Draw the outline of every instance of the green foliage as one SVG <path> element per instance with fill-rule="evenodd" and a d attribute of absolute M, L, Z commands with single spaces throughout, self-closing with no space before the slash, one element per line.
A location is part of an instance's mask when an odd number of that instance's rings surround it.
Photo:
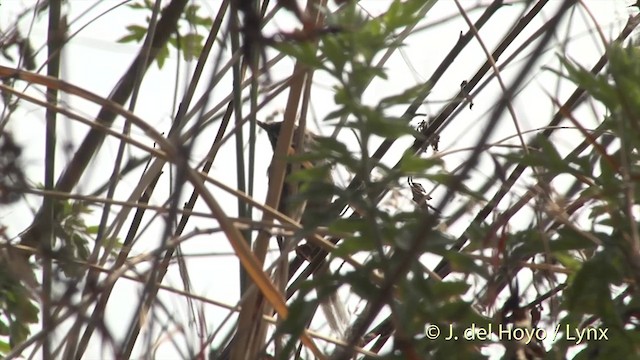
<path fill-rule="evenodd" d="M 586 187 L 581 195 L 591 198 L 590 216 L 600 227 L 608 228 L 607 232 L 584 229 L 580 232 L 565 228 L 558 232 L 559 239 L 550 243 L 555 249 L 558 259 L 566 266 L 575 271 L 569 278 L 566 296 L 562 298 L 562 306 L 567 312 L 561 322 L 569 325 L 570 330 L 593 326 L 608 330 L 608 340 L 590 340 L 575 359 L 637 358 L 637 332 L 629 314 L 637 310 L 637 303 L 622 300 L 628 296 L 635 298 L 635 286 L 628 287 L 628 281 L 637 282 L 639 278 L 637 245 L 633 244 L 634 235 L 640 227 L 627 204 L 639 204 L 638 192 L 626 191 L 637 180 L 637 155 L 640 142 L 637 114 L 640 109 L 640 52 L 634 47 L 623 47 L 615 43 L 608 50 L 610 64 L 607 73 L 595 75 L 564 60 L 569 78 L 606 106 L 609 114 L 603 121 L 601 128 L 606 129 L 619 141 L 619 147 L 604 151 L 594 147 L 589 155 L 562 164 L 563 160 L 550 142 L 541 142 L 541 156 L 536 159 L 528 159 L 554 173 L 568 173 L 588 179 L 593 185 Z M 580 240 L 589 246 L 593 255 L 580 262 L 568 252 L 580 248 Z M 602 242 L 595 250 L 595 244 L 586 238 L 586 233 Z M 598 164 L 599 173 L 588 167 L 590 161 Z M 564 339 L 570 339 L 573 334 L 564 331 Z M 569 346 L 560 342 L 560 348 L 565 349 Z M 547 161 L 540 161 L 543 156 Z"/>
<path fill-rule="evenodd" d="M 58 217 L 58 221 L 56 231 L 56 242 L 53 248 L 60 260 L 59 265 L 61 269 L 67 277 L 76 278 L 84 273 L 84 266 L 76 262 L 87 262 L 90 252 L 88 245 L 91 238 L 89 229 L 85 223 L 84 217 L 91 213 L 91 209 L 82 202 L 62 202 L 60 212 L 57 213 Z"/>
<path fill-rule="evenodd" d="M 204 36 L 198 33 L 198 30 L 208 32 L 212 24 L 212 20 L 208 17 L 199 15 L 200 5 L 193 3 L 186 6 L 185 10 L 181 15 L 182 21 L 178 23 L 178 31 L 169 39 L 168 44 L 163 47 L 156 58 L 157 64 L 161 70 L 166 60 L 170 56 L 169 46 L 175 48 L 182 56 L 185 61 L 191 61 L 198 57 L 202 50 L 204 43 Z M 133 24 L 126 27 L 128 34 L 123 36 L 116 41 L 119 43 L 141 43 L 147 35 L 150 17 L 146 17 L 147 25 L 145 26 Z M 153 12 L 154 4 L 151 0 L 144 0 L 125 5 L 133 10 L 148 12 Z M 189 29 L 186 33 L 180 33 L 180 25 Z"/>
<path fill-rule="evenodd" d="M 38 323 L 39 308 L 34 303 L 29 291 L 24 284 L 4 267 L 0 267 L 0 306 L 3 310 L 0 320 L 0 335 L 9 338 L 9 344 L 3 342 L 0 346 L 0 351 L 8 347 L 12 348 L 26 340 L 30 333 L 30 326 Z"/>

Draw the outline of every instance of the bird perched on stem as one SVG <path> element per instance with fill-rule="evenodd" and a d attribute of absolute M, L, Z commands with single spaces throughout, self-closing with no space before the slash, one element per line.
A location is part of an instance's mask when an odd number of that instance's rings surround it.
<path fill-rule="evenodd" d="M 317 226 L 330 219 L 334 212 L 331 208 L 332 195 L 329 190 L 334 184 L 327 160 L 315 159 L 287 163 L 285 179 L 281 193 L 278 211 L 300 222 L 306 231 L 310 231 Z M 321 303 L 323 311 L 332 330 L 342 334 L 346 325 L 347 315 L 343 305 L 335 293 Z M 300 139 L 299 127 L 295 126 L 292 142 L 287 151 L 287 156 L 294 157 L 308 153 L 317 145 L 319 137 L 306 129 Z M 267 123 L 258 121 L 257 124 L 267 133 L 274 152 L 276 147 L 283 122 L 275 122 Z M 310 254 L 322 253 L 317 246 L 308 243 L 305 247 L 300 245 L 297 253 L 310 262 Z M 290 178 L 296 164 L 308 173 L 294 180 Z M 327 260 L 316 268 L 316 275 L 328 272 L 329 268 Z M 301 147 L 297 144 L 301 140 Z"/>
<path fill-rule="evenodd" d="M 319 218 L 330 209 L 331 197 L 327 188 L 333 186 L 333 181 L 327 160 L 315 160 L 292 161 L 287 164 L 285 182 L 282 189 L 278 210 L 284 214 L 299 221 L 303 225 L 317 226 Z M 297 125 L 294 129 L 292 142 L 287 151 L 287 156 L 293 157 L 308 153 L 316 146 L 319 136 L 305 129 L 302 139 L 302 152 L 297 149 L 299 136 Z M 275 150 L 282 125 L 282 122 L 276 122 L 266 123 L 258 121 L 258 125 L 266 131 L 273 149 Z M 306 180 L 298 181 L 292 181 L 288 178 L 296 169 L 296 165 L 299 170 L 311 171 L 314 173 L 303 176 Z M 303 197 L 307 201 L 302 201 Z"/>

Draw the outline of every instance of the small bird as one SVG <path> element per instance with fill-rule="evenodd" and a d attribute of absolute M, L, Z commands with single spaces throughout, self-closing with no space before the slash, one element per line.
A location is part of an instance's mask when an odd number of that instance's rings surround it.
<path fill-rule="evenodd" d="M 306 169 L 306 170 L 323 167 L 323 171 L 319 171 L 321 175 L 313 181 L 307 181 L 295 184 L 290 182 L 287 178 L 294 169 L 291 163 L 287 164 L 285 179 L 281 194 L 278 211 L 295 218 L 294 213 L 297 207 L 299 210 L 301 203 L 295 199 L 306 198 L 306 203 L 299 220 L 302 225 L 316 226 L 319 225 L 320 219 L 325 218 L 330 208 L 331 202 L 331 195 L 326 195 L 328 191 L 323 191 L 334 184 L 334 182 L 327 161 L 322 160 L 306 161 L 299 161 L 299 169 Z M 297 125 L 294 129 L 292 143 L 287 152 L 287 156 L 294 156 L 308 153 L 317 143 L 319 136 L 305 129 L 302 141 L 302 151 L 296 150 L 296 143 L 298 140 L 298 129 Z M 282 122 L 273 122 L 267 123 L 259 121 L 256 123 L 267 132 L 273 150 L 275 150 L 282 125 Z M 304 196 L 292 196 L 292 193 L 297 185 L 298 191 L 298 195 Z"/>
<path fill-rule="evenodd" d="M 301 208 L 295 198 L 305 198 L 306 202 L 300 217 L 300 222 L 306 229 L 315 227 L 330 219 L 335 212 L 331 206 L 331 196 L 326 190 L 334 184 L 327 160 L 313 160 L 300 161 L 300 169 L 311 169 L 323 167 L 326 171 L 321 171 L 319 176 L 312 181 L 307 181 L 296 184 L 292 184 L 287 178 L 294 168 L 291 163 L 287 164 L 285 181 L 283 185 L 278 211 L 290 216 L 290 212 Z M 347 315 L 343 304 L 339 300 L 338 296 L 334 293 L 325 301 L 320 304 L 332 330 L 342 334 L 347 323 Z M 287 151 L 288 157 L 310 152 L 317 143 L 319 136 L 305 129 L 302 141 L 302 151 L 298 150 L 296 144 L 298 140 L 299 128 L 295 126 L 292 143 Z M 273 149 L 275 151 L 283 122 L 273 122 L 267 123 L 258 121 L 257 124 L 266 131 Z M 311 261 L 309 254 L 320 253 L 319 248 L 312 244 L 300 246 L 298 254 L 303 256 L 306 260 Z M 329 272 L 328 263 L 324 260 L 315 272 L 317 274 Z M 293 196 L 292 191 L 297 184 L 300 196 Z"/>

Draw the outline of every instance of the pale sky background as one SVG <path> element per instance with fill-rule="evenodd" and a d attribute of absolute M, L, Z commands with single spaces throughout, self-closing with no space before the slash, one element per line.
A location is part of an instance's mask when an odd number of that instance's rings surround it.
<path fill-rule="evenodd" d="M 122 2 L 70 0 L 64 7 L 73 33 L 90 22 L 65 48 L 61 75 L 64 80 L 102 96 L 107 97 L 138 51 L 139 44 L 119 44 L 114 41 L 126 34 L 125 26 L 132 24 L 144 24 L 146 13 L 120 6 L 107 13 L 103 13 Z M 380 98 L 398 93 L 429 78 L 444 56 L 468 28 L 461 16 L 453 20 L 410 36 L 402 53 L 396 52 L 386 65 L 389 79 L 374 81 L 364 96 L 365 103 L 374 104 Z M 179 88 L 179 100 L 195 64 L 179 61 L 174 50 L 161 71 L 153 64 L 143 82 L 135 113 L 162 132 L 168 131 L 177 106 L 174 102 L 174 90 Z M 193 256 L 188 262 L 195 293 L 232 305 L 238 300 L 238 266 L 234 256 Z M 43 172 L 45 127 L 44 112 L 35 106 L 24 102 L 9 124 L 17 142 L 24 145 L 23 159 L 29 178 L 35 183 L 43 183 Z M 556 75 L 540 69 L 514 104 L 520 124 L 524 131 L 545 126 L 554 110 L 543 88 L 564 101 L 574 88 L 565 84 L 556 92 Z M 466 109 L 441 135 L 440 151 L 444 152 L 473 145 L 489 114 L 499 88 L 495 81 L 475 99 L 473 110 Z M 472 40 L 439 82 L 420 111 L 435 115 L 446 101 L 457 93 L 461 82 L 474 74 L 485 59 L 477 40 Z M 572 59 L 589 68 L 600 58 L 603 46 L 593 33 L 594 25 L 583 12 L 577 11 L 570 24 L 566 20 L 560 28 L 559 39 L 571 38 L 566 51 Z M 121 329 L 126 328 L 138 297 L 138 286 L 127 280 L 119 280 L 107 309 L 106 322 L 116 337 L 123 336 Z M 629 14 L 635 14 L 635 8 L 626 8 L 631 1 L 593 0 L 585 2 L 608 38 L 615 37 L 624 25 Z M 119 143 L 111 138 L 105 143 L 98 158 L 92 162 L 92 178 L 85 177 L 74 193 L 87 194 L 109 178 Z M 40 206 L 41 198 L 29 196 L 28 201 L 0 209 L 1 222 L 9 226 L 8 236 L 16 236 L 30 224 L 32 211 Z M 521 13 L 523 4 L 503 8 L 480 32 L 490 52 Z M 314 130 L 313 118 L 321 119 L 335 109 L 330 80 L 325 74 L 316 73 L 309 123 Z M 59 175 L 70 154 L 64 151 L 66 145 L 77 148 L 87 128 L 60 116 L 58 124 L 58 155 L 56 171 Z M 196 236 L 183 244 L 184 254 L 230 253 L 228 242 L 221 235 Z M 231 141 L 217 156 L 211 176 L 236 187 L 234 145 Z M 257 142 L 256 199 L 263 202 L 266 190 L 265 173 L 272 154 L 266 137 L 260 132 Z M 151 222 L 151 227 L 135 245 L 133 253 L 140 253 L 157 247 L 164 224 L 148 212 L 142 224 Z M 46 15 L 42 14 L 29 31 L 30 21 L 22 21 L 20 30 L 32 40 L 33 48 L 40 49 L 46 41 Z M 182 323 L 187 325 L 189 316 L 184 298 L 160 291 L 160 297 Z M 440 0 L 418 27 L 458 13 L 455 4 L 450 0 Z M 1 0 L 0 24 L 7 24 L 31 1 Z M 193 158 L 199 161 L 206 152 L 217 130 L 218 122 L 201 133 Z M 228 311 L 209 305 L 203 305 L 209 329 L 215 329 Z M 97 113 L 98 107 L 63 95 L 71 108 L 92 119 Z M 151 201 L 155 205 L 162 205 L 169 191 L 169 169 L 165 166 L 165 174 Z M 125 200 L 139 178 L 140 170 L 122 180 L 115 198 Z M 552 15 L 551 9 L 545 9 L 544 16 L 538 16 L 516 40 L 518 45 Z M 286 91 L 257 115 L 262 120 L 285 107 Z M 577 132 L 562 130 L 553 138 L 558 146 L 567 145 L 566 150 L 579 139 Z M 505 115 L 492 139 L 496 140 L 515 134 L 514 124 Z M 229 214 L 236 214 L 236 199 L 214 189 L 214 194 Z M 390 3 L 385 0 L 360 1 L 362 7 L 375 16 Z M 292 62 L 285 59 L 271 74 L 276 83 L 290 74 Z M 393 165 L 412 139 L 398 140 L 386 160 Z M 209 104 L 216 104 L 230 92 L 229 81 L 223 81 L 215 89 Z M 546 65 L 558 70 L 557 48 L 549 48 L 538 67 Z M 452 170 L 469 155 L 466 151 L 445 156 L 446 169 Z M 210 228 L 218 225 L 210 220 L 193 218 L 185 233 L 196 228 Z M 159 348 L 157 358 L 168 359 L 176 356 L 173 344 L 166 342 Z M 502 73 L 508 87 L 523 62 L 516 61 Z M 181 289 L 181 282 L 175 265 L 164 280 L 165 284 Z M 218 1 L 203 2 L 202 12 L 214 16 Z M 275 21 L 281 29 L 291 29 L 291 17 L 281 16 Z M 95 342 L 85 358 L 100 358 L 100 343 Z M 97 225 L 101 214 L 96 206 L 95 211 L 86 224 Z M 153 146 L 140 130 L 134 129 L 133 137 Z M 357 147 L 346 130 L 340 138 L 351 147 Z M 469 224 L 462 222 L 449 230 L 456 236 Z M 196 347 L 197 333 L 193 328 L 186 332 Z M 481 9 L 469 13 L 474 22 L 485 9 Z M 575 114 L 594 118 L 592 112 L 588 109 Z M 481 161 L 473 176 L 481 177 L 483 165 Z M 461 1 L 468 9 L 476 5 L 477 1 Z M 113 127 L 118 131 L 124 122 L 119 118 Z M 42 50 L 38 56 L 38 64 L 42 63 L 46 55 Z M 333 130 L 327 126 L 317 131 L 328 134 Z M 349 311 L 356 311 L 357 303 L 348 303 Z M 42 88 L 29 90 L 41 96 Z M 200 202 L 195 210 L 207 211 Z M 396 116 L 401 115 L 405 108 L 397 108 Z M 176 84 L 176 66 L 181 66 Z M 508 58 L 511 53 L 507 51 L 500 60 Z M 133 150 L 134 155 L 141 155 L 141 151 Z M 374 151 L 379 141 L 370 146 Z M 407 205 L 409 193 L 404 192 Z M 518 189 L 524 191 L 523 181 Z M 139 345 L 145 343 L 141 335 Z M 3 58 L 0 63 L 9 66 Z M 531 213 L 525 210 L 521 217 Z"/>

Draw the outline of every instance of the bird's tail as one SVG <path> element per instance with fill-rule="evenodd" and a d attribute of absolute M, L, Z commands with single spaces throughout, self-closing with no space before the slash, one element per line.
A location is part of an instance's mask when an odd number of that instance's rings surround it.
<path fill-rule="evenodd" d="M 343 338 L 349 324 L 349 318 L 346 309 L 337 292 L 338 291 L 333 291 L 330 295 L 323 299 L 322 298 L 320 305 L 328 324 L 332 331 L 340 336 L 340 338 Z M 327 261 L 323 261 L 316 272 L 314 276 L 320 277 L 329 273 L 329 264 Z"/>

